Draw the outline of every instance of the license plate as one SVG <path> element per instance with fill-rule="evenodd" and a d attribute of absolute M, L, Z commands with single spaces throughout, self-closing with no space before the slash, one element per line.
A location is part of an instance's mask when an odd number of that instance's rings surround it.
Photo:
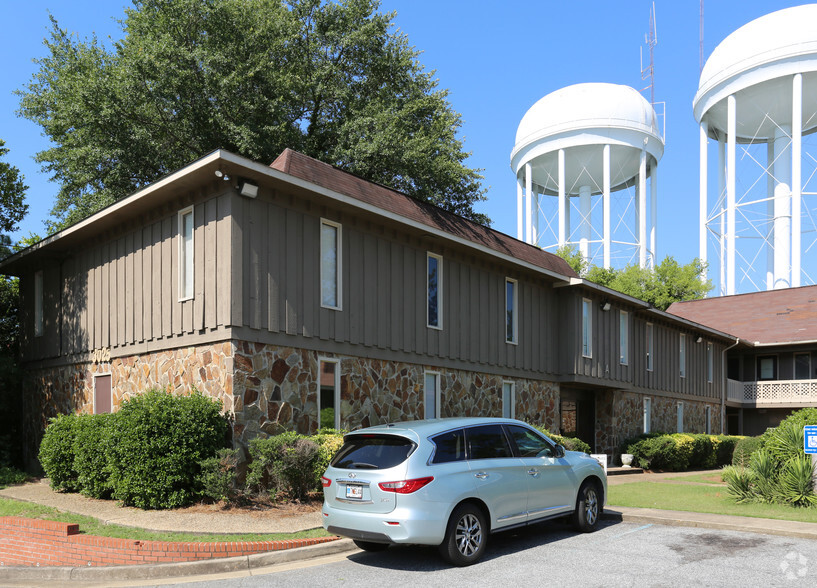
<path fill-rule="evenodd" d="M 362 499 L 363 495 L 363 486 L 359 485 L 346 485 L 346 498 L 355 499 Z"/>

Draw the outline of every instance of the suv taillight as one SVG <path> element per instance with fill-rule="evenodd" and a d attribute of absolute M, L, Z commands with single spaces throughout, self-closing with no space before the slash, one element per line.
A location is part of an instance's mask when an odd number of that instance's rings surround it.
<path fill-rule="evenodd" d="M 323 488 L 328 488 L 331 484 L 331 479 L 328 478 L 322 475 L 321 479 L 321 483 Z"/>
<path fill-rule="evenodd" d="M 410 494 L 420 489 L 430 483 L 435 478 L 431 477 L 425 477 L 414 479 L 379 483 L 380 490 L 402 494 Z"/>

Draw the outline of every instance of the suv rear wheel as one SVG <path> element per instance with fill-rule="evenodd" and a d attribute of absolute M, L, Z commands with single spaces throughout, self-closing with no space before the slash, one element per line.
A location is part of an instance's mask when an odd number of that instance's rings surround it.
<path fill-rule="evenodd" d="M 475 563 L 480 560 L 484 553 L 487 541 L 488 530 L 483 512 L 475 505 L 466 503 L 458 506 L 450 517 L 445 537 L 439 548 L 441 556 L 450 563 L 457 566 L 467 566 Z"/>

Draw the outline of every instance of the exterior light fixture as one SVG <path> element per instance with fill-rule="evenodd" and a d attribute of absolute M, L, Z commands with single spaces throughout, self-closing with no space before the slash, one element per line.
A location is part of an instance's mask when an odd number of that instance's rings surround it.
<path fill-rule="evenodd" d="M 239 182 L 238 189 L 239 193 L 243 196 L 251 198 L 256 198 L 258 194 L 258 186 L 246 180 L 242 180 Z"/>
<path fill-rule="evenodd" d="M 696 342 L 697 343 L 701 343 L 703 340 L 701 336 L 698 336 Z"/>
<path fill-rule="evenodd" d="M 606 312 L 610 310 L 611 306 L 611 304 L 608 300 L 604 300 L 602 304 L 601 310 Z"/>

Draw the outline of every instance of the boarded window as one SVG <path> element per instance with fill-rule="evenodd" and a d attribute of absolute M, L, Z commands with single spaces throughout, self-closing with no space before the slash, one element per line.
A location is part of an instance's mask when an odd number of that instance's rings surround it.
<path fill-rule="evenodd" d="M 428 419 L 439 418 L 439 402 L 440 398 L 439 391 L 439 374 L 431 372 L 426 372 L 425 377 L 424 402 L 424 418 Z"/>
<path fill-rule="evenodd" d="M 112 410 L 112 393 L 111 374 L 94 376 L 94 413 L 99 414 L 110 413 Z"/>

